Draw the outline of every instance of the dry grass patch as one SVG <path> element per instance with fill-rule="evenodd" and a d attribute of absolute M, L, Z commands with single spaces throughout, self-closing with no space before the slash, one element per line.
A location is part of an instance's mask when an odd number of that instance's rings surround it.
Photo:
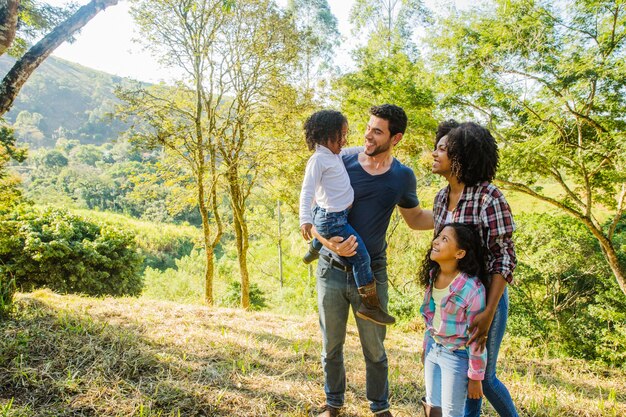
<path fill-rule="evenodd" d="M 45 290 L 17 296 L 17 315 L 0 326 L 0 416 L 312 416 L 323 402 L 322 372 L 319 361 L 320 335 L 316 316 L 295 317 L 127 298 L 105 299 L 57 295 Z M 626 372 L 590 366 L 581 361 L 525 359 L 522 350 L 513 351 L 510 347 L 503 351 L 502 374 L 524 416 L 626 416 Z M 422 368 L 419 362 L 420 338 L 415 330 L 391 328 L 387 344 L 389 352 L 391 399 L 396 417 L 421 415 L 418 400 L 423 390 Z M 348 383 L 345 416 L 370 416 L 364 391 L 364 367 L 355 326 L 350 325 L 346 348 Z M 497 416 L 488 405 L 484 416 Z"/>

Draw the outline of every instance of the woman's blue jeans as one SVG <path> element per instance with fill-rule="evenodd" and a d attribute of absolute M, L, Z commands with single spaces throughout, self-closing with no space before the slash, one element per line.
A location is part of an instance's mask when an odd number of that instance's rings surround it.
<path fill-rule="evenodd" d="M 465 403 L 467 398 L 469 357 L 466 349 L 451 350 L 435 342 L 428 333 L 424 365 L 426 393 L 426 401 L 429 405 L 441 407 L 443 417 L 463 417 Z"/>
<path fill-rule="evenodd" d="M 507 387 L 496 377 L 496 369 L 499 350 L 506 328 L 509 304 L 508 289 L 505 290 L 499 302 L 488 335 L 487 346 L 487 352 L 488 356 L 485 374 L 485 378 L 483 382 L 483 391 L 485 396 L 489 402 L 501 417 L 519 417 Z M 465 409 L 465 417 L 479 417 L 481 412 L 482 403 L 482 399 L 467 399 Z"/>
<path fill-rule="evenodd" d="M 343 406 L 346 387 L 346 376 L 343 353 L 350 307 L 354 315 L 361 302 L 352 274 L 330 266 L 325 257 L 320 257 L 316 273 L 317 281 L 319 319 L 323 342 L 323 348 L 321 358 L 324 375 L 324 386 L 327 404 L 337 408 Z M 382 326 L 355 316 L 359 336 L 366 367 L 366 395 L 373 413 L 389 409 L 388 363 L 384 345 L 386 326 Z M 385 310 L 388 302 L 388 288 L 386 266 L 383 261 L 379 266 L 375 262 L 372 267 L 377 286 L 377 293 L 382 306 Z"/>

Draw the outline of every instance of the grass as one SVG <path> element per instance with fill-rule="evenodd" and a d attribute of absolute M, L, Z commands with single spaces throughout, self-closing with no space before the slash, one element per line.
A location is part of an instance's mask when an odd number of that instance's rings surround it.
<path fill-rule="evenodd" d="M 138 298 L 94 298 L 59 295 L 42 290 L 32 293 L 16 295 L 14 316 L 0 324 L 0 416 L 293 416 L 313 416 L 324 399 L 320 361 L 320 337 L 316 314 L 293 316 L 182 304 Z M 524 417 L 571 416 L 600 417 L 626 415 L 626 371 L 595 366 L 581 360 L 543 358 L 540 352 L 526 349 L 522 341 L 508 337 L 503 345 L 500 364 L 501 377 L 510 390 Z M 422 369 L 419 362 L 421 329 L 419 322 L 391 329 L 386 343 L 390 362 L 390 385 L 394 416 L 421 416 L 418 399 L 423 393 Z M 347 391 L 344 416 L 370 416 L 364 391 L 364 367 L 355 326 L 351 322 L 346 343 Z M 484 416 L 495 417 L 496 413 L 487 405 Z"/>

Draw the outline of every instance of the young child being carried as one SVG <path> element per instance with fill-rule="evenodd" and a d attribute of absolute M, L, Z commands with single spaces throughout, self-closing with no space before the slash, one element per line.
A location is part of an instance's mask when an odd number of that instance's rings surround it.
<path fill-rule="evenodd" d="M 310 150 L 315 151 L 308 161 L 306 168 L 300 196 L 299 214 L 301 234 L 307 241 L 311 240 L 309 251 L 303 259 L 306 264 L 317 258 L 322 245 L 317 239 L 313 239 L 311 230 L 314 225 L 319 235 L 327 239 L 337 235 L 348 239 L 352 234 L 356 237 L 358 245 L 354 256 L 341 258 L 352 267 L 352 271 L 362 302 L 356 314 L 362 318 L 383 325 L 395 323 L 395 319 L 382 310 L 376 290 L 376 285 L 371 268 L 369 255 L 363 241 L 348 222 L 348 215 L 354 199 L 354 193 L 341 156 L 361 152 L 363 147 L 342 148 L 346 143 L 348 124 L 346 117 L 340 112 L 332 110 L 323 110 L 315 113 L 308 118 L 304 126 L 306 142 Z M 315 201 L 315 207 L 311 210 Z"/>
<path fill-rule="evenodd" d="M 426 328 L 423 345 L 423 359 L 425 376 L 426 396 L 423 400 L 426 417 L 463 417 L 466 398 L 481 398 L 483 394 L 481 382 L 484 378 L 487 356 L 487 349 L 479 350 L 477 341 L 467 346 L 470 335 L 469 328 L 475 316 L 484 310 L 486 303 L 486 274 L 482 248 L 477 231 L 472 226 L 460 223 L 448 223 L 434 240 L 424 262 L 421 280 L 426 289 L 423 303 L 420 310 L 425 320 Z"/>

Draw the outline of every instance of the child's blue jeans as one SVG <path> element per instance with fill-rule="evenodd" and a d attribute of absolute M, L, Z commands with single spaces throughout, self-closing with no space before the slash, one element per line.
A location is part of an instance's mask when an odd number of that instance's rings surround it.
<path fill-rule="evenodd" d="M 435 342 L 431 335 L 427 334 L 427 340 L 424 364 L 426 395 L 426 401 L 430 406 L 441 406 L 443 416 L 450 417 L 463 417 L 468 387 L 468 375 L 469 359 L 467 349 L 451 350 Z"/>
<path fill-rule="evenodd" d="M 313 223 L 318 233 L 323 237 L 327 239 L 336 236 L 340 236 L 346 239 L 352 235 L 356 237 L 358 245 L 354 256 L 341 258 L 347 263 L 353 267 L 353 276 L 358 287 L 364 286 L 373 282 L 374 280 L 370 264 L 371 260 L 364 243 L 361 238 L 348 222 L 348 217 L 349 209 L 338 212 L 329 212 L 318 206 L 313 209 Z M 311 245 L 317 250 L 321 249 L 321 244 L 315 238 Z"/>

